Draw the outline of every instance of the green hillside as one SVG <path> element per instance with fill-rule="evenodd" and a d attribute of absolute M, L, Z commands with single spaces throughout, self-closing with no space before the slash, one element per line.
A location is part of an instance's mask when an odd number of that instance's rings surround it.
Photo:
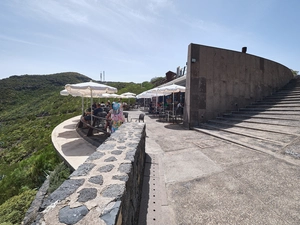
<path fill-rule="evenodd" d="M 34 75 L 14 76 L 0 80 L 0 93 L 1 97 L 0 102 L 0 224 L 20 224 L 37 191 L 49 174 L 56 169 L 57 172 L 54 180 L 58 180 L 57 186 L 60 182 L 68 177 L 70 172 L 58 156 L 51 142 L 51 133 L 54 128 L 63 121 L 75 116 L 81 114 L 81 97 L 61 96 L 60 91 L 64 89 L 64 84 L 71 83 L 87 82 L 91 79 L 78 73 L 60 73 L 50 75 Z M 155 85 L 147 81 L 141 84 L 114 82 L 107 84 L 118 88 L 118 95 L 128 91 L 138 93 L 151 88 Z"/>

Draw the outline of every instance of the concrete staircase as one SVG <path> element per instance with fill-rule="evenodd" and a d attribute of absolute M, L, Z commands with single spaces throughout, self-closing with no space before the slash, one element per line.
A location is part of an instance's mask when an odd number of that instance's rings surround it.
<path fill-rule="evenodd" d="M 242 146 L 279 157 L 294 160 L 300 159 L 300 77 L 297 76 L 287 85 L 279 91 L 272 95 L 258 102 L 256 102 L 248 106 L 229 113 L 225 113 L 222 117 L 218 117 L 214 120 L 210 120 L 193 129 Z"/>

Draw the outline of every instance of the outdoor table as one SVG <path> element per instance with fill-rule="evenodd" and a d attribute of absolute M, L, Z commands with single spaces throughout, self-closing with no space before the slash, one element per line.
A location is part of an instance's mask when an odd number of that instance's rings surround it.
<path fill-rule="evenodd" d="M 167 121 L 168 117 L 168 114 L 164 112 L 160 112 L 159 115 L 159 121 Z"/>

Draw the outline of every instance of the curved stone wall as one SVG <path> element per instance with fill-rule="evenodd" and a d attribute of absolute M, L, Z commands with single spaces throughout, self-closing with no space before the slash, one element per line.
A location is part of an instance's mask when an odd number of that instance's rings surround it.
<path fill-rule="evenodd" d="M 205 121 L 216 117 L 227 111 L 233 111 L 243 107 L 270 95 L 280 89 L 292 79 L 293 75 L 290 69 L 280 64 L 267 59 L 245 53 L 195 44 L 190 44 L 188 50 L 186 85 L 184 122 L 185 126 L 190 127 L 196 126 Z"/>
<path fill-rule="evenodd" d="M 133 122 L 124 124 L 103 143 L 78 169 L 74 171 L 66 181 L 43 202 L 36 220 L 33 224 L 47 224 L 51 225 L 62 224 L 101 224 L 106 225 L 137 224 L 142 187 L 144 165 L 145 153 L 145 139 L 146 135 L 144 123 L 135 123 Z"/>

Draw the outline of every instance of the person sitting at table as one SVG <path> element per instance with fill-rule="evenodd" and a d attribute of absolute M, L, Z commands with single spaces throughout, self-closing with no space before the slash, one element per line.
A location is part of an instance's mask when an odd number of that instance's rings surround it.
<path fill-rule="evenodd" d="M 83 116 L 82 115 L 82 119 L 84 122 L 89 124 L 91 120 L 91 108 L 88 108 L 85 112 Z"/>
<path fill-rule="evenodd" d="M 152 100 L 149 104 L 149 112 L 150 114 L 154 113 L 154 108 L 152 104 Z"/>
<path fill-rule="evenodd" d="M 92 115 L 97 116 L 98 113 L 103 112 L 103 107 L 102 109 L 101 104 L 97 103 L 99 104 L 96 104 L 97 108 L 91 111 L 91 108 L 88 108 L 86 111 L 84 116 L 83 117 L 83 121 L 86 123 L 90 124 L 91 118 L 91 114 L 94 114 Z"/>
<path fill-rule="evenodd" d="M 166 101 L 164 104 L 164 108 L 167 109 L 168 105 L 168 103 Z"/>
<path fill-rule="evenodd" d="M 180 102 L 178 102 L 177 106 L 177 110 L 179 108 L 182 108 L 182 106 Z"/>
<path fill-rule="evenodd" d="M 93 109 L 93 115 L 97 116 L 98 113 L 103 112 L 103 109 L 100 103 L 97 103 L 97 107 L 94 111 Z"/>
<path fill-rule="evenodd" d="M 111 107 L 111 103 L 110 100 L 107 100 L 107 102 L 106 107 L 110 108 Z"/>
<path fill-rule="evenodd" d="M 96 109 L 96 106 L 97 108 L 95 101 L 92 105 L 92 110 Z"/>
<path fill-rule="evenodd" d="M 105 107 L 106 106 L 104 102 L 102 101 L 101 103 L 101 107 Z"/>
<path fill-rule="evenodd" d="M 124 111 L 125 110 L 129 110 L 129 108 L 126 102 L 123 102 L 122 104 L 123 106 Z"/>
<path fill-rule="evenodd" d="M 176 114 L 180 114 L 179 115 L 183 114 L 183 107 L 181 103 L 179 101 L 176 108 Z"/>

